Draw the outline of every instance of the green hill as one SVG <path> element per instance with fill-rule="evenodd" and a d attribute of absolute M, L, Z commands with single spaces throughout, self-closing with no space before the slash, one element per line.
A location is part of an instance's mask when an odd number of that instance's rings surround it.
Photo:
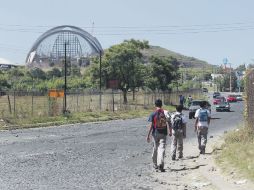
<path fill-rule="evenodd" d="M 197 59 L 193 57 L 184 56 L 184 55 L 177 53 L 161 47 L 157 46 L 150 46 L 150 48 L 142 51 L 142 52 L 144 56 L 145 62 L 148 62 L 148 58 L 152 56 L 167 57 L 171 56 L 177 59 L 183 67 L 192 68 L 199 68 L 204 66 L 207 67 L 212 66 L 212 65 L 207 63 L 207 62 Z"/>

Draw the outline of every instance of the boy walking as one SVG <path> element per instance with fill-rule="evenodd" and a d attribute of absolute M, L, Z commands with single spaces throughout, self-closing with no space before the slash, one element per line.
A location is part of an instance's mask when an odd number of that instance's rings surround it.
<path fill-rule="evenodd" d="M 207 142 L 207 140 L 208 128 L 210 123 L 211 115 L 208 109 L 206 109 L 206 102 L 204 101 L 203 100 L 200 104 L 200 109 L 197 110 L 195 114 L 196 121 L 195 122 L 195 132 L 197 132 L 198 142 L 198 147 L 200 151 L 200 154 L 205 154 L 205 150 Z"/>
<path fill-rule="evenodd" d="M 150 136 L 152 132 L 153 142 L 153 151 L 152 155 L 153 165 L 155 169 L 159 169 L 162 172 L 164 172 L 164 162 L 165 152 L 166 142 L 166 138 L 169 132 L 170 137 L 172 134 L 168 127 L 167 119 L 163 109 L 162 108 L 162 101 L 158 98 L 155 102 L 155 107 L 156 107 L 155 111 L 150 114 L 148 121 L 152 123 L 150 124 L 148 133 L 147 138 L 147 142 L 150 142 Z"/>
<path fill-rule="evenodd" d="M 171 119 L 171 123 L 170 128 L 172 128 L 172 135 L 171 152 L 171 156 L 172 160 L 176 160 L 176 149 L 178 152 L 178 157 L 179 159 L 183 158 L 183 139 L 186 138 L 186 124 L 187 122 L 183 113 L 182 114 L 183 107 L 182 105 L 178 105 L 177 107 L 176 105 L 176 112 L 172 114 Z"/>

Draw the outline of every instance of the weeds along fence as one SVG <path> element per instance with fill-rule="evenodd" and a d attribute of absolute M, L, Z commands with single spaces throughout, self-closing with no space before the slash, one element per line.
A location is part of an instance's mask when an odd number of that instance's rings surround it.
<path fill-rule="evenodd" d="M 78 112 L 109 111 L 115 112 L 125 110 L 133 110 L 151 108 L 154 104 L 155 99 L 159 98 L 162 99 L 165 105 L 174 105 L 178 104 L 179 100 L 179 95 L 181 94 L 185 96 L 191 95 L 194 97 L 198 98 L 202 96 L 201 89 L 194 89 L 189 91 L 175 92 L 168 93 L 166 92 L 155 92 L 138 91 L 134 93 L 130 92 L 127 93 L 127 97 L 128 103 L 124 104 L 123 101 L 123 95 L 121 91 L 113 90 L 104 91 L 100 93 L 94 90 L 76 90 L 68 91 L 66 96 L 66 100 L 67 110 L 73 113 Z M 57 116 L 63 114 L 64 104 L 64 97 L 58 97 L 56 98 L 48 96 L 48 93 L 44 93 L 36 91 L 29 92 L 27 91 L 7 91 L 5 92 L 0 92 L 0 118 L 4 119 L 10 117 L 25 118 L 34 117 Z"/>
<path fill-rule="evenodd" d="M 245 77 L 245 119 L 247 123 L 247 126 L 254 128 L 254 71 L 253 69 L 249 71 L 248 71 Z"/>

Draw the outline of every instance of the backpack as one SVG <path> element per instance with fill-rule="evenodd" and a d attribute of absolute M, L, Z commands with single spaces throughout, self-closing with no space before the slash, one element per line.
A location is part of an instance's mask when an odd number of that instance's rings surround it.
<path fill-rule="evenodd" d="M 206 109 L 200 109 L 199 113 L 198 118 L 200 122 L 208 122 L 208 114 Z"/>
<path fill-rule="evenodd" d="M 173 121 L 172 126 L 173 130 L 176 130 L 174 131 L 182 129 L 183 126 L 183 122 L 182 118 L 180 114 L 175 114 L 173 118 Z"/>
<path fill-rule="evenodd" d="M 167 119 L 164 113 L 164 110 L 160 109 L 156 111 L 155 112 L 153 120 L 153 124 L 154 128 L 155 129 L 159 132 L 165 133 L 165 130 L 167 130 Z"/>

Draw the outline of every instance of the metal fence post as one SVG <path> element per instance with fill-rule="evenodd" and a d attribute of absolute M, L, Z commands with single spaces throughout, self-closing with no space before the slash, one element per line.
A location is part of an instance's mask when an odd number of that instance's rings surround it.
<path fill-rule="evenodd" d="M 112 97 L 113 109 L 113 113 L 115 109 L 114 106 L 115 102 L 114 101 L 114 90 L 112 88 Z"/>
<path fill-rule="evenodd" d="M 13 112 L 14 112 L 14 116 L 16 116 L 16 98 L 15 91 L 14 89 L 13 94 L 14 98 L 13 96 L 14 100 L 13 98 L 14 103 Z"/>
<path fill-rule="evenodd" d="M 8 95 L 7 97 L 8 101 L 9 113 L 12 114 L 11 105 L 9 94 Z"/>
<path fill-rule="evenodd" d="M 76 99 L 77 107 L 77 113 L 79 110 L 79 100 L 78 102 L 79 95 L 78 88 L 76 91 L 77 101 Z"/>
<path fill-rule="evenodd" d="M 33 117 L 34 109 L 34 91 L 32 91 L 32 113 L 31 113 Z"/>

